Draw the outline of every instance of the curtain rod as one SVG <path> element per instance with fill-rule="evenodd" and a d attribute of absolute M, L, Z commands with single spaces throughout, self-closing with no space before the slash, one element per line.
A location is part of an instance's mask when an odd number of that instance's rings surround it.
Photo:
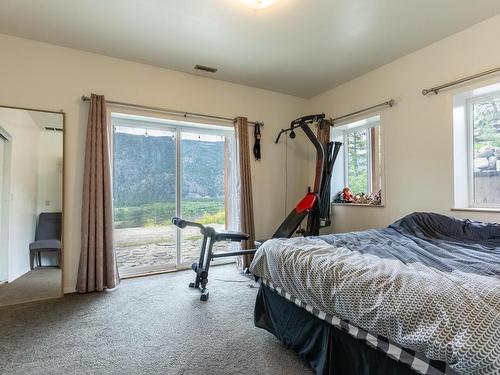
<path fill-rule="evenodd" d="M 234 122 L 234 119 L 226 117 L 216 116 L 197 113 L 174 110 L 164 108 L 148 106 L 142 105 L 116 101 L 106 100 L 106 103 L 113 105 L 132 108 L 141 109 L 157 112 L 179 115 L 183 116 L 185 118 L 189 117 L 198 118 L 203 118 L 219 120 L 219 121 Z M 254 121 L 248 121 L 248 125 L 254 125 L 258 124 L 263 127 L 265 123 Z M 85 102 L 90 101 L 90 97 L 83 95 L 80 99 Z"/>
<path fill-rule="evenodd" d="M 395 102 L 394 98 L 389 100 L 384 102 L 370 107 L 366 108 L 344 115 L 331 119 L 329 120 L 332 124 L 339 121 L 353 116 L 373 110 L 382 107 L 390 107 L 394 106 Z"/>
<path fill-rule="evenodd" d="M 488 75 L 495 73 L 500 72 L 500 67 L 499 67 L 492 69 L 476 74 L 457 80 L 431 88 L 422 90 L 422 95 L 426 96 L 427 95 L 431 93 L 438 94 L 440 90 L 457 85 L 462 83 L 482 77 Z"/>

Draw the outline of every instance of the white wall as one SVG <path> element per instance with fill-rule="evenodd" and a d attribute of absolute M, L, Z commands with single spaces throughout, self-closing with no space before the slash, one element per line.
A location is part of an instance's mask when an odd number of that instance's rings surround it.
<path fill-rule="evenodd" d="M 114 100 L 232 117 L 239 115 L 265 122 L 262 144 L 263 161 L 252 163 L 252 174 L 254 186 L 256 225 L 257 238 L 264 238 L 271 235 L 285 215 L 284 201 L 285 171 L 284 144 L 273 145 L 277 131 L 288 124 L 292 120 L 308 111 L 306 100 L 276 93 L 163 69 L 4 35 L 0 35 L 0 105 L 19 106 L 52 110 L 62 110 L 66 112 L 65 177 L 64 288 L 66 292 L 74 291 L 80 248 L 80 213 L 86 121 L 88 105 L 80 101 L 81 95 L 93 92 L 103 94 L 108 98 Z M 306 142 L 302 136 L 289 148 L 288 191 L 288 207 L 292 206 L 306 190 L 308 161 L 303 147 L 295 151 L 300 142 Z"/>
<path fill-rule="evenodd" d="M 490 19 L 391 63 L 311 99 L 310 110 L 317 112 L 323 111 L 333 117 L 345 114 L 393 98 L 398 102 L 394 108 L 381 111 L 385 168 L 385 207 L 335 207 L 334 212 L 335 231 L 347 231 L 384 226 L 413 211 L 430 211 L 488 221 L 500 221 L 500 213 L 451 212 L 454 203 L 453 174 L 453 148 L 452 97 L 458 90 L 444 91 L 437 96 L 423 97 L 420 90 L 496 67 L 500 65 L 500 15 Z M 500 81 L 500 75 L 474 84 L 475 85 L 488 84 L 493 80 Z M 379 47 L 383 54 L 383 46 Z"/>
<path fill-rule="evenodd" d="M 9 264 L 8 271 L 8 279 L 10 283 L 30 270 L 29 257 L 29 245 L 34 239 L 36 224 L 36 205 L 38 173 L 39 129 L 27 111 L 0 108 L 0 126 L 6 130 L 11 136 L 11 160 L 9 218 L 8 260 Z"/>
<path fill-rule="evenodd" d="M 38 167 L 38 179 L 37 202 L 37 214 L 44 212 L 62 212 L 62 200 L 63 142 L 63 132 L 42 130 L 40 133 Z"/>

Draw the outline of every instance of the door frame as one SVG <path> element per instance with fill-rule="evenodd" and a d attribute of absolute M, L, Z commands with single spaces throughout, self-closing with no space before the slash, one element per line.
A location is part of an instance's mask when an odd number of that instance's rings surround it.
<path fill-rule="evenodd" d="M 182 133 L 191 133 L 235 137 L 234 128 L 225 124 L 215 124 L 200 123 L 177 120 L 162 116 L 156 113 L 153 114 L 148 112 L 127 110 L 123 108 L 109 106 L 107 112 L 108 123 L 110 138 L 110 160 L 111 177 L 112 192 L 114 183 L 113 175 L 114 165 L 114 146 L 115 148 L 114 135 L 115 131 L 113 122 L 113 118 L 120 118 L 120 122 L 124 122 L 123 126 L 134 127 L 141 129 L 161 130 L 174 132 L 176 148 L 175 152 L 176 160 L 176 182 L 175 203 L 176 209 L 175 215 L 180 216 L 182 212 L 182 162 L 181 158 L 182 152 Z M 120 275 L 121 279 L 164 273 L 187 269 L 191 268 L 191 264 L 182 262 L 181 235 L 181 230 L 176 227 L 176 257 L 175 266 L 170 267 L 160 266 L 136 268 L 137 272 L 128 274 Z M 231 263 L 235 261 L 228 258 L 221 258 L 216 264 Z M 140 125 L 135 121 L 141 121 Z M 114 220 L 114 208 L 113 211 L 113 222 Z"/>
<path fill-rule="evenodd" d="M 3 152 L 3 163 L 2 188 L 0 196 L 1 203 L 0 220 L 0 283 L 6 283 L 10 281 L 9 262 L 10 262 L 9 235 L 10 202 L 11 178 L 11 160 L 12 144 L 11 146 L 12 137 L 4 128 L 0 126 L 0 135 L 1 141 L 5 142 Z"/>

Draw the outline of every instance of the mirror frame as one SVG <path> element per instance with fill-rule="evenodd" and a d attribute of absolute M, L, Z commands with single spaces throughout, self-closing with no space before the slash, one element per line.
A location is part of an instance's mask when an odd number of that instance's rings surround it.
<path fill-rule="evenodd" d="M 45 300 L 58 299 L 64 297 L 64 273 L 65 251 L 65 240 L 64 236 L 66 227 L 65 214 L 65 201 L 66 193 L 65 195 L 66 175 L 66 112 L 62 109 L 58 111 L 49 110 L 25 107 L 14 106 L 4 105 L 0 104 L 0 108 L 14 109 L 27 111 L 42 112 L 47 113 L 58 114 L 62 115 L 63 129 L 63 149 L 62 194 L 62 214 L 61 237 L 61 252 L 60 261 L 61 273 L 60 292 L 57 297 L 52 297 L 22 302 L 22 303 L 35 302 L 33 301 Z"/>

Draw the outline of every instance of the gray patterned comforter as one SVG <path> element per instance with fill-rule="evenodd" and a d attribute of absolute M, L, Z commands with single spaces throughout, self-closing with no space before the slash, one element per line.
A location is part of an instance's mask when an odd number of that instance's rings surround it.
<path fill-rule="evenodd" d="M 271 282 L 308 304 L 326 313 L 335 315 L 375 334 L 384 336 L 403 347 L 424 353 L 428 358 L 443 361 L 460 374 L 500 374 L 500 225 L 479 223 L 426 213 L 413 213 L 384 229 L 306 238 L 274 239 L 267 241 L 259 248 L 250 267 L 254 274 Z"/>

